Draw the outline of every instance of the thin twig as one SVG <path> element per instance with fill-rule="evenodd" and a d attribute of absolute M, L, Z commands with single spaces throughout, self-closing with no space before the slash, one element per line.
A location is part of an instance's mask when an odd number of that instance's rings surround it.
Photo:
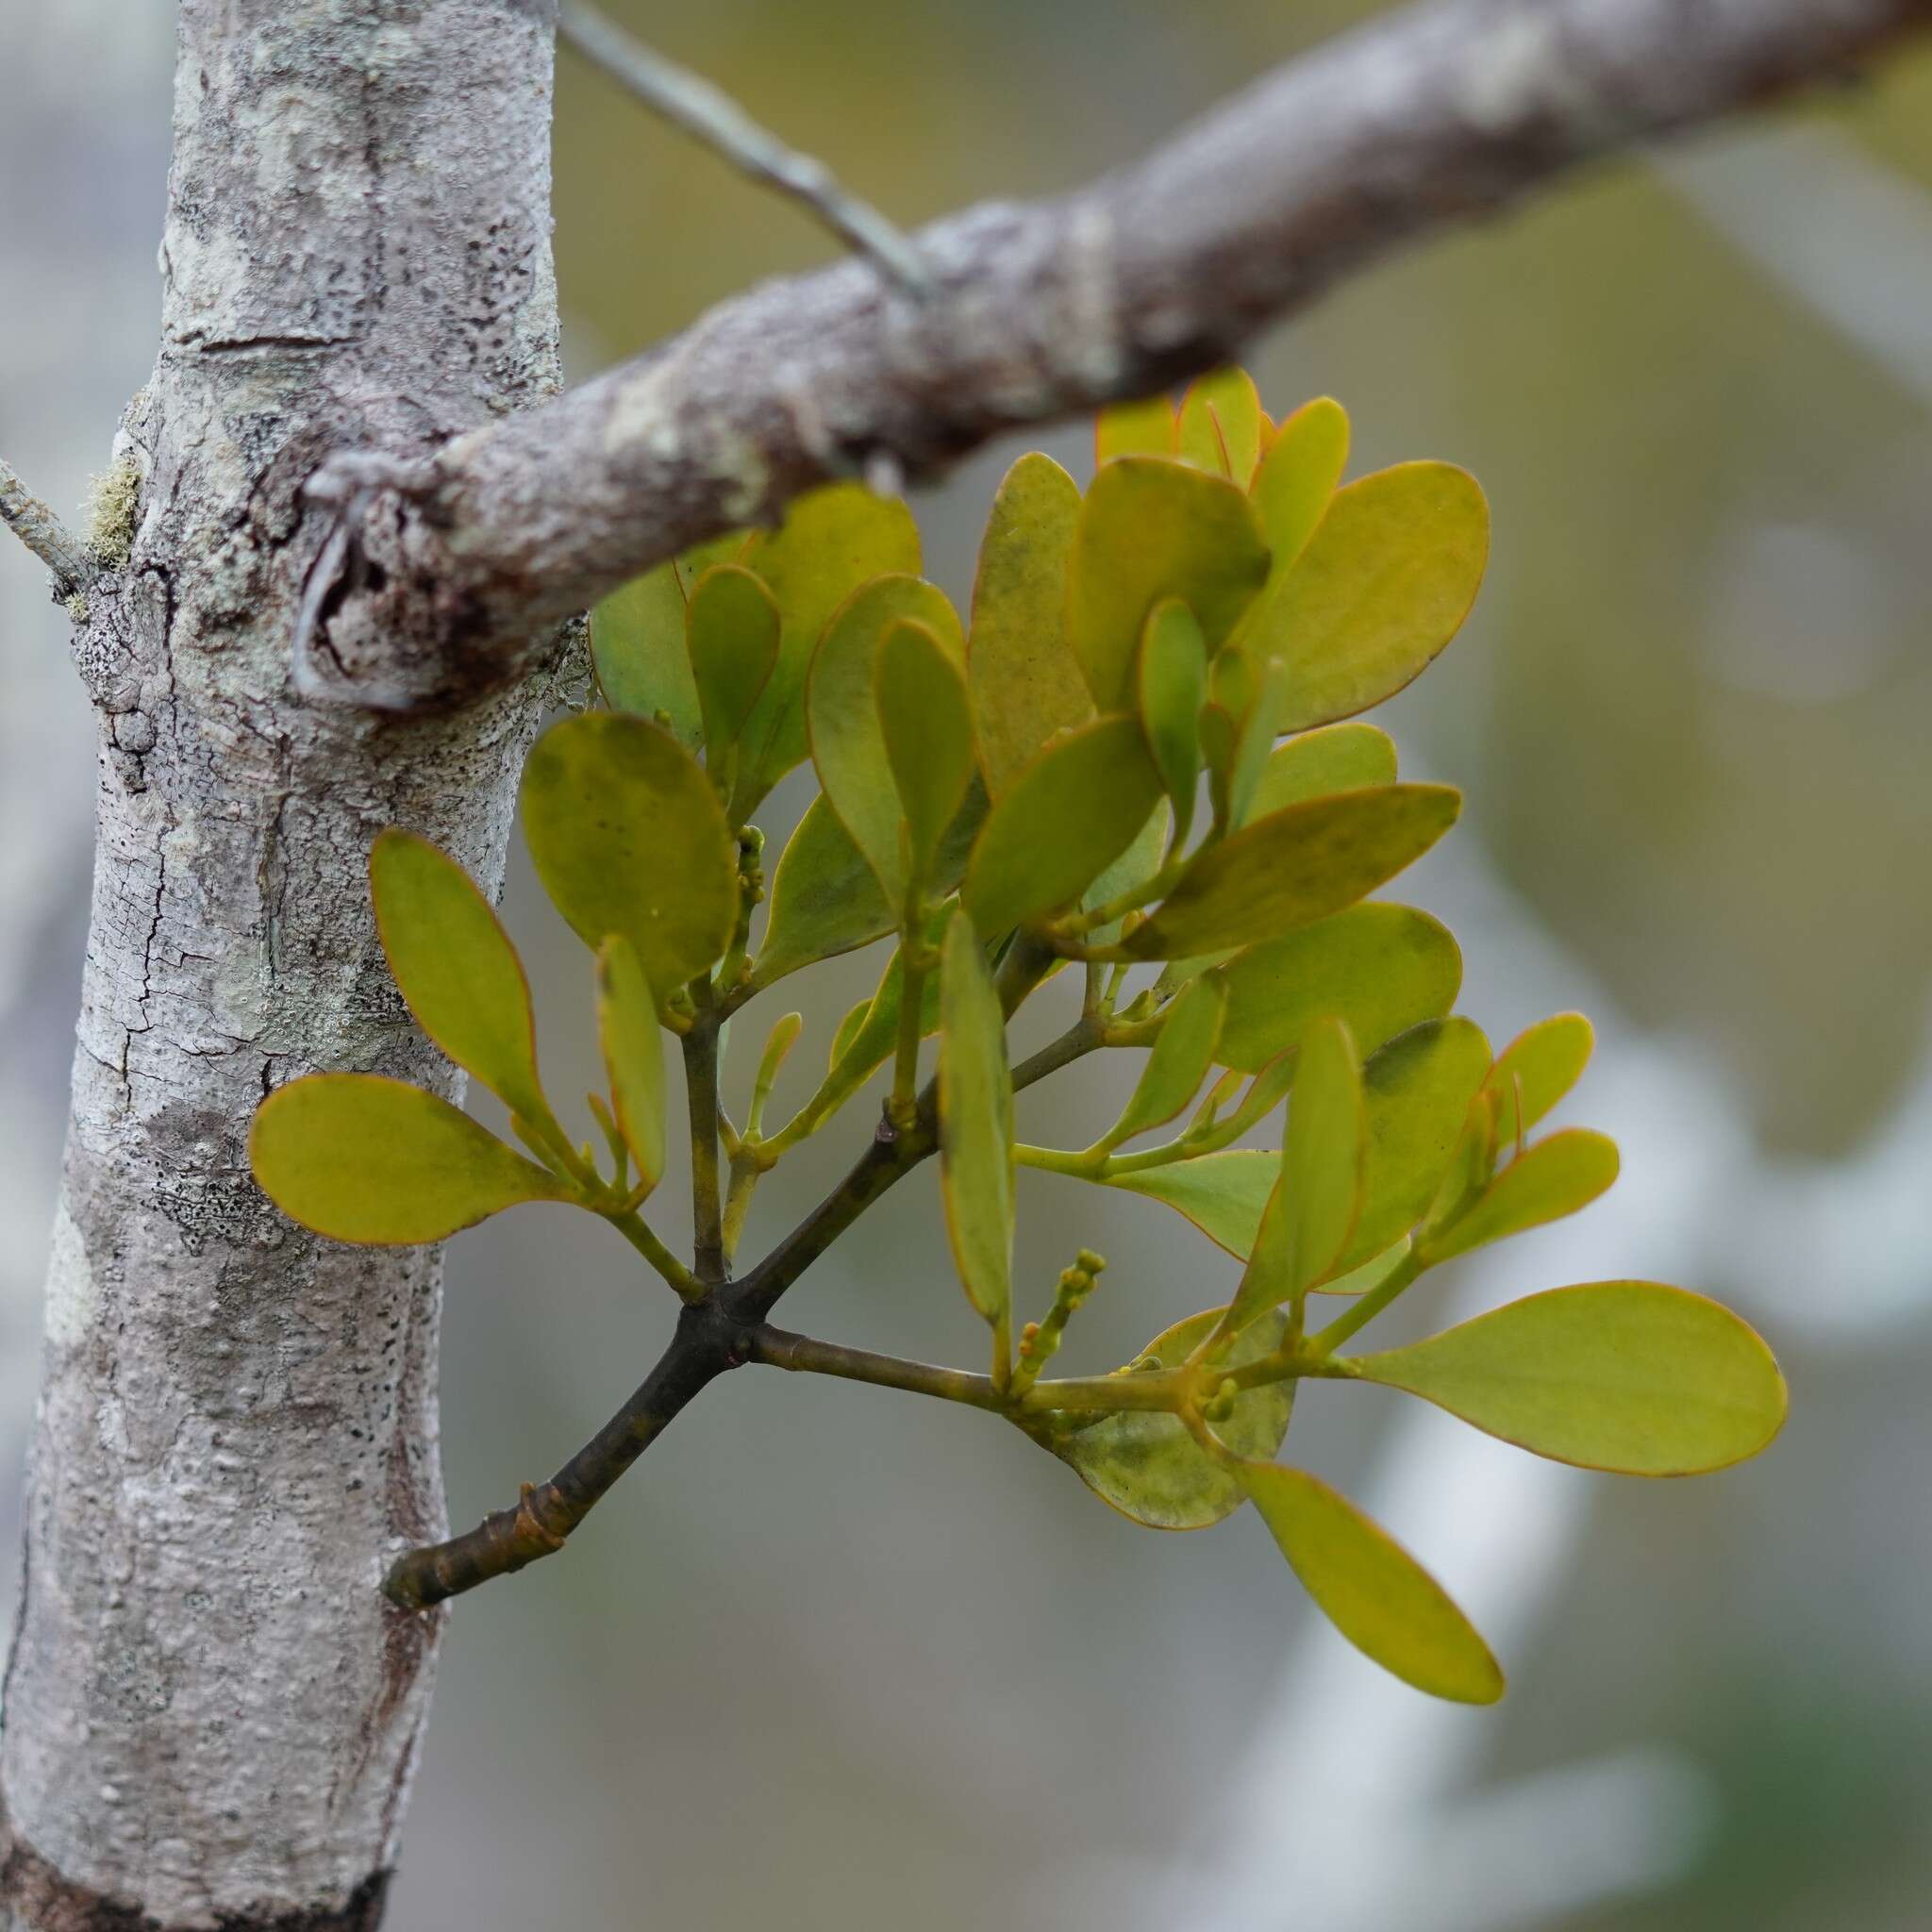
<path fill-rule="evenodd" d="M 563 0 L 558 24 L 560 38 L 661 116 L 693 136 L 741 171 L 795 199 L 852 249 L 865 255 L 908 293 L 924 300 L 932 291 L 932 280 L 913 242 L 880 211 L 842 187 L 824 162 L 785 145 L 715 85 L 641 42 L 584 0 Z"/>
<path fill-rule="evenodd" d="M 52 573 L 57 602 L 85 593 L 101 573 L 83 542 L 70 532 L 50 507 L 27 491 L 12 468 L 0 458 L 0 517 Z"/>

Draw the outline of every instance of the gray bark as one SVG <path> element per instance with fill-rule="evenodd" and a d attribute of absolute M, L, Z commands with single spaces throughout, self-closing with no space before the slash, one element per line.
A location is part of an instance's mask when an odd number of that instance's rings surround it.
<path fill-rule="evenodd" d="M 7 1687 L 0 1779 L 8 1833 L 4 1901 L 13 1927 L 374 1924 L 429 1692 L 437 1624 L 390 1611 L 377 1589 L 388 1555 L 443 1527 L 433 1387 L 440 1265 L 430 1253 L 345 1250 L 292 1229 L 255 1191 L 243 1150 L 251 1112 L 269 1087 L 313 1067 L 373 1067 L 451 1089 L 391 990 L 360 881 L 369 839 L 386 822 L 419 826 L 493 887 L 501 878 L 515 774 L 544 695 L 541 677 L 455 714 L 401 721 L 306 706 L 290 688 L 289 637 L 316 532 L 300 519 L 300 483 L 332 449 L 359 445 L 415 455 L 556 387 L 548 194 L 550 17 L 535 0 L 187 0 L 182 9 L 160 358 L 116 451 L 132 526 L 110 497 L 93 542 L 112 567 L 92 585 L 77 649 L 100 718 L 97 867 L 29 1495 L 25 1585 Z"/>

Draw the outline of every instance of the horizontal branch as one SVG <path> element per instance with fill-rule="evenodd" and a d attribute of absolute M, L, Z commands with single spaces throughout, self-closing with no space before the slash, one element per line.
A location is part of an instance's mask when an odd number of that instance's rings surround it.
<path fill-rule="evenodd" d="M 55 512 L 25 487 L 12 468 L 0 458 L 0 518 L 52 573 L 56 600 L 61 601 L 85 592 L 100 571 L 83 543 L 68 530 Z"/>
<path fill-rule="evenodd" d="M 990 438 L 1161 387 L 1229 358 L 1251 335 L 1403 243 L 1497 211 L 1586 163 L 1838 74 L 1932 19 L 1932 0 L 1431 0 L 1371 23 L 1269 75 L 1140 161 L 1055 201 L 981 207 L 928 226 L 913 239 L 936 293 L 909 301 L 861 260 L 763 286 L 713 310 L 683 335 L 534 410 L 459 437 L 431 460 L 384 468 L 352 453 L 325 466 L 310 488 L 339 505 L 358 491 L 354 541 L 333 557 L 317 604 L 354 638 L 391 633 L 419 659 L 401 680 L 388 665 L 358 677 L 352 650 L 332 696 L 353 703 L 447 702 L 516 674 L 531 629 L 580 608 L 652 564 L 724 528 L 769 521 L 808 486 L 877 468 L 924 479 Z"/>

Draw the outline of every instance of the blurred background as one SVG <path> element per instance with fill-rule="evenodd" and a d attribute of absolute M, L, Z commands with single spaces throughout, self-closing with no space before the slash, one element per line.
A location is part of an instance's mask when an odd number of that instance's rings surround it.
<path fill-rule="evenodd" d="M 1356 418 L 1356 472 L 1410 455 L 1467 463 L 1492 498 L 1496 550 L 1475 617 L 1433 672 L 1383 713 L 1408 768 L 1464 787 L 1463 827 L 1400 888 L 1456 926 L 1470 965 L 1463 1005 L 1499 1044 L 1543 1012 L 1581 1006 L 1599 1023 L 1599 1056 L 1564 1115 L 1619 1135 L 1625 1179 L 1585 1216 L 1429 1279 L 1410 1323 L 1566 1281 L 1651 1274 L 1730 1299 L 1767 1332 L 1791 1377 L 1792 1421 L 1759 1462 L 1690 1484 L 1635 1484 L 1541 1464 L 1378 1391 L 1315 1389 L 1296 1420 L 1297 1453 L 1384 1516 L 1485 1625 L 1513 1680 L 1496 1711 L 1449 1710 L 1389 1683 L 1320 1627 L 1252 1520 L 1181 1539 L 1128 1525 L 1012 1431 L 897 1394 L 751 1370 L 712 1392 L 607 1502 L 566 1556 L 458 1606 L 394 1899 L 397 1932 L 579 1927 L 1091 1928 L 1334 1932 L 1920 1927 L 1932 1922 L 1932 1494 L 1925 1391 L 1932 1357 L 1932 56 L 1805 107 L 1605 174 L 1365 276 L 1249 358 L 1274 409 L 1332 391 Z M 908 225 L 972 199 L 1048 192 L 1121 160 L 1266 66 L 1377 8 L 1346 1 L 713 0 L 705 8 L 612 8 Z M 173 26 L 162 0 L 8 8 L 0 102 L 0 278 L 8 302 L 0 451 L 70 515 L 154 355 Z M 38 565 L 10 541 L 0 558 L 0 1560 L 10 1566 L 87 905 L 93 738 Z M 450 1263 L 442 1418 L 453 1515 L 467 1523 L 555 1466 L 628 1392 L 668 1330 L 668 1299 L 585 1217 L 528 1208 L 459 1240 Z M 558 58 L 557 244 L 573 375 L 633 352 L 751 280 L 824 258 L 818 232 L 645 115 L 566 51 Z M 1231 1287 L 1235 1266 L 1158 1206 L 1029 1174 L 1020 1263 L 1040 1300 L 1079 1241 L 1114 1257 L 1064 1360 L 1097 1370 Z M 984 1344 L 948 1270 L 929 1174 L 900 1189 L 785 1305 L 795 1326 L 904 1352 L 971 1360 Z M 506 913 L 536 975 L 553 1091 L 589 1083 L 588 964 L 518 862 Z M 796 1003 L 809 1024 L 779 1104 L 808 1091 L 838 1017 L 878 974 L 871 954 L 795 979 L 739 1023 L 737 1106 L 767 1022 Z M 963 603 L 986 503 L 1015 445 L 919 498 L 930 573 Z M 766 1245 L 841 1170 L 871 1123 L 862 1100 L 765 1185 L 746 1249 Z M 1084 1145 L 1136 1071 L 1127 1054 L 1024 1099 L 1028 1138 Z M 1078 429 L 1041 440 L 1084 477 L 1089 439 Z M 766 814 L 775 842 L 804 803 L 794 783 Z"/>

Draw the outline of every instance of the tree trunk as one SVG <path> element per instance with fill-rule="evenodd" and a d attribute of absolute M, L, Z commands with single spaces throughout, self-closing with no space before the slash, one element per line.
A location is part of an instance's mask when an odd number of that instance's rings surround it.
<path fill-rule="evenodd" d="M 326 523 L 298 500 L 301 483 L 331 450 L 363 446 L 411 457 L 555 389 L 556 325 L 548 194 L 552 4 L 536 0 L 183 0 L 161 345 L 153 383 L 132 405 L 94 541 L 124 560 L 92 589 L 77 646 L 101 726 L 92 925 L 26 1514 L 26 1566 L 0 1746 L 6 1831 L 0 1916 L 13 1929 L 375 1926 L 430 1690 L 437 1623 L 389 1610 L 377 1584 L 396 1547 L 442 1532 L 434 1380 L 441 1263 L 425 1251 L 347 1250 L 294 1230 L 256 1191 L 244 1154 L 250 1114 L 269 1088 L 314 1067 L 375 1069 L 454 1091 L 393 993 L 369 916 L 364 860 L 373 833 L 394 821 L 435 838 L 492 890 L 500 884 L 516 773 L 548 687 L 541 675 L 430 717 L 305 703 L 291 686 L 291 632 Z M 355 648 L 391 691 L 408 685 L 408 641 L 361 635 Z"/>

